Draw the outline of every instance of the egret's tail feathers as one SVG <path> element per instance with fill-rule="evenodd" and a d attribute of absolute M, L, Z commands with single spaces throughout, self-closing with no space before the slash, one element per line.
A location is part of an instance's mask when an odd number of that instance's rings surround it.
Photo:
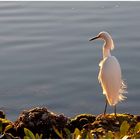
<path fill-rule="evenodd" d="M 122 83 L 121 88 L 119 92 L 120 93 L 119 98 L 120 102 L 121 101 L 127 98 L 127 97 L 121 94 L 127 93 L 127 87 L 126 83 L 122 80 Z"/>

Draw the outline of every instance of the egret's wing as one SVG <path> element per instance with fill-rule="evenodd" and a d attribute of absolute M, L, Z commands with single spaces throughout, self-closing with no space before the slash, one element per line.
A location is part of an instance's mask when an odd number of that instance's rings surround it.
<path fill-rule="evenodd" d="M 99 65 L 100 69 L 99 73 L 98 78 L 99 83 L 101 83 L 101 72 L 102 66 L 104 62 L 106 59 L 104 59 L 100 61 Z"/>
<path fill-rule="evenodd" d="M 103 87 L 103 92 L 106 96 L 109 104 L 112 105 L 113 105 L 117 104 L 119 100 L 120 100 L 123 98 L 120 99 L 120 93 L 121 92 L 119 92 L 122 86 L 121 71 L 120 65 L 117 59 L 113 56 L 110 56 L 105 58 L 100 62 L 99 66 L 100 64 L 100 69 L 98 78 L 100 83 L 101 83 L 102 89 Z M 122 97 L 122 94 L 121 96 Z"/>

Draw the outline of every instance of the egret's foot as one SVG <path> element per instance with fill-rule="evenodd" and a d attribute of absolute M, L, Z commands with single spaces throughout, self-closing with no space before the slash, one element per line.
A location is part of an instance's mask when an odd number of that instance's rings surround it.
<path fill-rule="evenodd" d="M 108 103 L 107 100 L 106 98 L 106 100 L 104 112 L 104 117 L 106 115 L 107 103 Z"/>
<path fill-rule="evenodd" d="M 104 118 L 106 115 L 105 111 L 103 114 Z"/>
<path fill-rule="evenodd" d="M 114 114 L 115 118 L 117 118 L 117 114 L 116 113 Z"/>

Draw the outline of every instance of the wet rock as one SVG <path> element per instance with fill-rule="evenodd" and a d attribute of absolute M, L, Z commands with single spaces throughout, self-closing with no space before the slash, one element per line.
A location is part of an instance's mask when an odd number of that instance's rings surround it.
<path fill-rule="evenodd" d="M 34 108 L 34 109 L 23 111 L 18 118 L 15 123 L 15 127 L 16 125 L 17 132 L 21 138 L 23 138 L 25 134 L 24 133 L 24 128 L 28 128 L 30 130 L 35 134 L 37 133 L 40 134 L 38 135 L 43 134 L 43 138 L 60 138 L 56 133 L 54 130 L 55 127 L 60 132 L 62 131 L 63 133 L 63 130 L 66 126 L 69 119 L 65 116 L 63 114 L 59 115 L 57 115 L 47 110 L 47 108 Z"/>
<path fill-rule="evenodd" d="M 17 135 L 14 123 L 11 121 L 6 119 L 0 118 L 0 129 L 2 132 L 1 131 L 1 135 L 3 131 L 5 133 L 10 133 L 11 135 L 16 136 Z"/>
<path fill-rule="evenodd" d="M 91 114 L 82 114 L 78 115 L 73 118 L 69 118 L 67 117 L 63 114 L 56 114 L 50 111 L 46 108 L 45 107 L 41 108 L 37 107 L 32 109 L 23 111 L 19 116 L 15 122 L 11 122 L 11 121 L 6 119 L 0 118 L 0 122 L 1 132 L 0 138 L 6 139 L 11 138 L 11 139 L 16 138 L 24 138 L 25 134 L 24 132 L 24 128 L 26 128 L 30 130 L 35 136 L 38 132 L 39 137 L 42 133 L 43 137 L 42 138 L 48 139 L 48 138 L 52 139 L 65 138 L 71 138 L 76 127 L 80 130 L 83 137 L 80 138 L 86 138 L 87 133 L 91 132 L 92 133 L 94 137 L 92 138 L 104 138 L 103 136 L 107 134 L 110 131 L 112 134 L 117 133 L 120 131 L 120 127 L 123 122 L 127 121 L 130 126 L 131 129 L 134 130 L 134 128 L 139 121 L 140 123 L 140 116 L 136 115 L 128 114 L 117 114 L 117 117 L 114 116 L 114 114 L 107 114 L 105 115 L 101 114 L 96 116 Z M 0 113 L 3 114 L 5 113 Z M 65 131 L 68 130 L 67 132 Z"/>
<path fill-rule="evenodd" d="M 140 116 L 135 116 L 136 119 L 139 123 L 140 121 Z"/>
<path fill-rule="evenodd" d="M 0 112 L 0 118 L 3 118 L 4 119 L 6 115 L 5 114 L 1 109 Z"/>
<path fill-rule="evenodd" d="M 69 128 L 71 132 L 74 132 L 75 128 L 78 128 L 79 130 L 83 129 L 84 126 L 91 123 L 95 121 L 96 117 L 95 115 L 87 114 L 79 114 L 81 115 L 77 115 L 75 118 L 71 119 L 71 120 L 68 125 L 69 125 L 68 129 Z"/>
<path fill-rule="evenodd" d="M 101 114 L 97 116 L 96 117 L 96 118 L 94 122 L 89 125 L 86 126 L 86 129 L 91 130 L 92 130 L 93 134 L 97 136 L 98 139 L 100 135 L 101 136 L 102 136 L 109 131 L 116 133 L 120 131 L 120 127 L 123 122 L 123 121 L 127 121 L 132 129 L 133 128 L 135 127 L 135 126 L 138 122 L 135 116 L 130 114 L 117 114 L 117 117 L 114 116 L 114 114 L 107 114 L 105 115 Z"/>

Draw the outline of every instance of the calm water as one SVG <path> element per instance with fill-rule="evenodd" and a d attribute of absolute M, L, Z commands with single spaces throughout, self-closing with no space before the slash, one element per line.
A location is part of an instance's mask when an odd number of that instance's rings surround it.
<path fill-rule="evenodd" d="M 118 113 L 125 112 L 139 114 L 140 100 L 140 28 L 140 2 L 0 2 L 0 108 L 6 112 L 9 119 L 15 120 L 19 113 L 24 109 L 25 109 L 37 106 L 46 106 L 51 110 L 58 113 L 63 113 L 68 116 L 73 116 L 80 113 L 89 113 L 98 114 L 103 112 L 104 106 L 104 96 L 102 95 L 102 91 L 97 79 L 99 69 L 98 64 L 102 56 L 101 47 L 104 42 L 96 41 L 91 43 L 88 40 L 103 30 L 108 31 L 113 37 L 116 47 L 112 54 L 118 58 L 122 68 L 123 78 L 127 81 L 128 89 L 127 100 L 118 105 Z M 111 113 L 113 109 L 109 107 L 107 111 Z"/>

